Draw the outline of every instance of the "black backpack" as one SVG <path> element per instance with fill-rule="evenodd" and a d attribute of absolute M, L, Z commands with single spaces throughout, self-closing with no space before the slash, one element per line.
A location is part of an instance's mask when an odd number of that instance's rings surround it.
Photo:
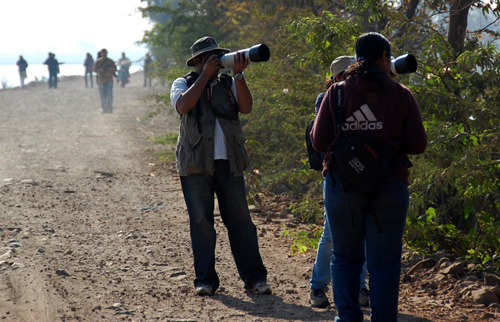
<path fill-rule="evenodd" d="M 306 142 L 306 146 L 307 150 L 310 169 L 319 170 L 317 171 L 322 171 L 323 167 L 323 154 L 317 151 L 313 148 L 311 140 L 310 133 L 314 124 L 316 117 L 314 119 L 309 122 L 306 128 L 305 138 Z"/>
<path fill-rule="evenodd" d="M 344 111 L 343 92 L 344 82 L 340 82 L 336 87 L 337 99 L 338 104 L 335 110 L 336 127 L 340 136 L 334 143 L 330 151 L 330 174 L 335 173 L 339 179 L 345 190 L 358 193 L 365 196 L 372 197 L 378 195 L 378 189 L 383 181 L 391 172 L 391 164 L 394 158 L 386 155 L 378 146 L 364 137 L 359 136 L 347 135 L 342 130 L 342 126 L 344 122 Z"/>
<path fill-rule="evenodd" d="M 314 124 L 316 116 L 307 124 L 305 135 L 306 146 L 307 150 L 310 169 L 321 171 L 323 170 L 323 165 L 324 155 L 313 148 L 310 133 Z M 325 95 L 324 91 L 317 96 L 315 104 L 316 113 L 319 113 L 319 108 Z"/>

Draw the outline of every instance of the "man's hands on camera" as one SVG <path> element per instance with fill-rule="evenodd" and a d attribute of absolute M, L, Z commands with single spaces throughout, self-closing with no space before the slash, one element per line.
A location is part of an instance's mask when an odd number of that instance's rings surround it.
<path fill-rule="evenodd" d="M 203 64 L 203 68 L 201 76 L 203 80 L 205 77 L 209 80 L 213 80 L 218 76 L 219 72 L 222 67 L 220 63 L 219 56 L 216 54 L 212 54 L 207 58 Z M 246 56 L 244 52 L 237 52 L 234 56 L 234 64 L 232 67 L 234 74 L 242 73 L 245 68 L 249 65 L 250 59 Z"/>
<path fill-rule="evenodd" d="M 250 61 L 248 57 L 247 58 L 244 52 L 237 52 L 234 56 L 233 74 L 235 74 L 242 73 L 242 72 L 248 65 Z"/>
<path fill-rule="evenodd" d="M 216 54 L 213 54 L 208 57 L 205 62 L 203 68 L 202 74 L 206 74 L 209 79 L 214 79 L 218 74 L 221 67 L 221 65 L 219 59 Z"/>

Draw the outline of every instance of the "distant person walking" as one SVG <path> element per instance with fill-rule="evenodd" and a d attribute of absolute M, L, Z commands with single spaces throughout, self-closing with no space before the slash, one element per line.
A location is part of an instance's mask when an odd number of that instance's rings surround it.
<path fill-rule="evenodd" d="M 112 93 L 113 87 L 113 78 L 117 69 L 116 65 L 113 60 L 109 59 L 107 56 L 107 50 L 103 48 L 100 52 L 101 56 L 95 61 L 94 70 L 97 74 L 97 81 L 99 89 L 100 96 L 103 113 L 112 113 L 113 109 L 112 110 L 113 97 Z"/>
<path fill-rule="evenodd" d="M 149 53 L 146 53 L 146 55 L 144 61 L 144 87 L 148 86 L 151 87 L 152 80 L 151 76 L 152 68 L 152 59 Z"/>
<path fill-rule="evenodd" d="M 92 89 L 93 87 L 93 76 L 94 60 L 91 54 L 89 53 L 87 53 L 84 61 L 85 71 L 85 75 L 84 77 L 85 81 L 85 85 L 88 89 L 88 78 L 90 78 L 90 85 Z"/>
<path fill-rule="evenodd" d="M 126 56 L 124 52 L 123 52 L 121 57 L 118 61 L 119 70 L 118 75 L 118 81 L 120 82 L 121 86 L 122 87 L 126 87 L 125 86 L 129 81 L 129 79 L 130 75 L 129 70 L 132 64 L 131 60 L 127 57 Z"/>
<path fill-rule="evenodd" d="M 19 68 L 20 82 L 20 87 L 23 88 L 24 88 L 24 81 L 26 77 L 27 79 L 27 70 L 28 64 L 26 60 L 24 59 L 22 55 L 21 55 L 16 63 Z"/>
<path fill-rule="evenodd" d="M 49 86 L 49 88 L 57 88 L 57 83 L 58 79 L 57 79 L 59 72 L 60 74 L 59 66 L 59 62 L 55 58 L 55 54 L 50 52 L 49 51 L 49 56 L 47 60 L 43 63 L 48 66 L 49 76 L 48 82 Z"/>

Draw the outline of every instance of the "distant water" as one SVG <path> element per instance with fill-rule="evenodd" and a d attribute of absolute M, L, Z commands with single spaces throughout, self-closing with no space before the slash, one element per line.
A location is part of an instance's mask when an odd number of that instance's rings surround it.
<path fill-rule="evenodd" d="M 4 88 L 4 86 L 8 88 L 19 87 L 20 85 L 20 79 L 17 65 L 0 65 L 0 90 Z M 27 70 L 27 77 L 25 80 L 25 85 L 36 80 L 40 81 L 48 79 L 48 70 L 47 65 L 39 64 L 29 64 Z M 85 69 L 83 65 L 77 64 L 60 64 L 60 73 L 57 77 L 77 75 L 83 76 Z M 138 65 L 132 65 L 130 69 L 131 74 L 142 69 L 142 66 Z"/>

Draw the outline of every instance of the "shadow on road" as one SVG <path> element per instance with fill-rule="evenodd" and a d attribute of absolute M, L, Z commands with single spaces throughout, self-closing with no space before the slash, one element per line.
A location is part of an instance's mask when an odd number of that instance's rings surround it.
<path fill-rule="evenodd" d="M 248 294 L 249 301 L 246 301 L 229 295 L 221 294 L 210 297 L 220 302 L 226 306 L 235 310 L 242 311 L 242 315 L 249 315 L 262 318 L 266 318 L 269 322 L 273 319 L 281 319 L 289 321 L 309 321 L 313 322 L 322 321 L 333 321 L 336 313 L 334 308 L 320 309 L 314 309 L 308 306 L 304 306 L 292 303 L 285 303 L 282 298 L 276 295 L 260 295 Z M 406 314 L 399 314 L 398 321 L 403 322 L 435 322 L 430 320 Z M 363 309 L 365 316 L 369 316 L 369 309 Z"/>
<path fill-rule="evenodd" d="M 273 319 L 282 319 L 292 321 L 318 321 L 333 320 L 335 312 L 330 309 L 322 310 L 316 310 L 309 307 L 303 306 L 296 304 L 283 302 L 281 297 L 274 295 L 258 295 L 248 294 L 249 301 L 247 301 L 227 295 L 222 294 L 211 297 L 215 300 L 219 301 L 226 306 L 233 309 L 244 312 L 247 315 L 251 315 L 256 317 L 267 318 L 270 322 Z"/>

